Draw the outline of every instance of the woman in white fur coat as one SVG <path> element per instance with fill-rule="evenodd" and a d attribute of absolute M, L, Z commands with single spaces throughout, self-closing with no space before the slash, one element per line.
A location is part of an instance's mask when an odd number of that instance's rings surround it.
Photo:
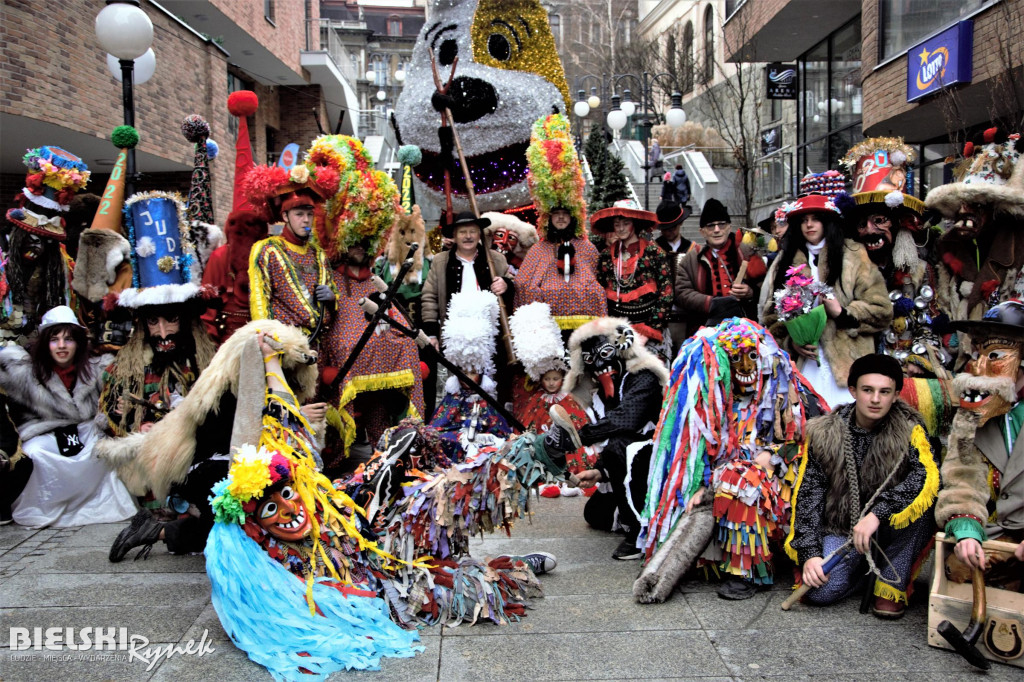
<path fill-rule="evenodd" d="M 133 516 L 136 510 L 134 500 L 113 469 L 93 455 L 93 446 L 101 433 L 97 417 L 103 369 L 111 360 L 111 355 L 89 358 L 89 346 L 85 328 L 79 324 L 72 310 L 66 306 L 57 306 L 43 316 L 37 340 L 30 353 L 17 345 L 0 350 L 0 387 L 7 396 L 10 416 L 19 434 L 22 449 L 35 465 L 26 487 L 12 505 L 13 520 L 20 525 L 35 527 L 63 527 L 122 521 Z"/>

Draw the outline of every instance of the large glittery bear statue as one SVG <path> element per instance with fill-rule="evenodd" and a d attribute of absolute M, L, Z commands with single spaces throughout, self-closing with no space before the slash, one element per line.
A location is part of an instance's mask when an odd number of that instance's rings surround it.
<path fill-rule="evenodd" d="M 465 184 L 450 133 L 439 133 L 444 108 L 451 112 L 481 211 L 504 211 L 531 203 L 526 183 L 527 166 L 526 155 L 533 122 L 555 111 L 569 111 L 569 92 L 545 10 L 537 0 L 433 0 L 429 17 L 415 45 L 406 85 L 396 106 L 398 137 L 402 144 L 419 146 L 423 159 L 415 168 L 417 195 L 439 206 L 445 206 L 445 169 L 449 175 L 454 210 L 469 210 Z M 436 88 L 432 60 L 436 69 L 443 94 Z"/>

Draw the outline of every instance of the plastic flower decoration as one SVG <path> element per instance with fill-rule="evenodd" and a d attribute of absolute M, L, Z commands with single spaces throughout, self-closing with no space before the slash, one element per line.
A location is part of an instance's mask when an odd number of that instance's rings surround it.
<path fill-rule="evenodd" d="M 832 288 L 820 282 L 815 281 L 809 274 L 807 264 L 800 264 L 789 268 L 786 272 L 787 277 L 784 287 L 774 292 L 775 305 L 780 321 L 786 321 L 810 312 L 819 305 L 824 298 L 831 296 L 833 292 Z"/>

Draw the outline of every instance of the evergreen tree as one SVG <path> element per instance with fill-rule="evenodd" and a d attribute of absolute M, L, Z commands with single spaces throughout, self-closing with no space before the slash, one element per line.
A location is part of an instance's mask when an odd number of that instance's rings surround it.
<path fill-rule="evenodd" d="M 629 182 L 624 171 L 624 163 L 619 156 L 609 153 L 603 168 L 603 186 L 602 199 L 604 207 L 611 206 L 617 201 L 631 198 Z"/>
<path fill-rule="evenodd" d="M 588 212 L 592 212 L 601 207 L 600 205 L 604 184 L 602 180 L 607 159 L 609 155 L 603 132 L 600 125 L 592 125 L 584 149 L 584 153 L 590 168 L 593 179 L 593 183 L 590 188 L 588 206 Z"/>

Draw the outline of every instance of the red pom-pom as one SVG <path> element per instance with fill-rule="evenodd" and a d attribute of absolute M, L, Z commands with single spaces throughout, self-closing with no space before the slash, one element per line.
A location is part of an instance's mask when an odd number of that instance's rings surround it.
<path fill-rule="evenodd" d="M 988 280 L 981 284 L 981 289 L 982 297 L 987 299 L 996 289 L 999 285 L 999 280 Z"/>
<path fill-rule="evenodd" d="M 247 90 L 241 90 L 229 94 L 227 102 L 229 113 L 237 117 L 253 115 L 257 110 L 259 102 L 255 92 Z"/>
<path fill-rule="evenodd" d="M 421 361 L 419 364 L 421 373 L 421 379 L 425 379 L 430 376 L 430 372 L 429 365 L 425 362 Z"/>
<path fill-rule="evenodd" d="M 986 129 L 983 134 L 984 143 L 989 144 L 994 142 L 998 133 L 998 128 L 993 126 L 992 128 Z"/>
<path fill-rule="evenodd" d="M 974 152 L 974 142 L 969 141 L 965 143 L 963 150 L 963 156 L 968 157 L 972 156 Z"/>
<path fill-rule="evenodd" d="M 35 173 L 27 175 L 25 185 L 34 194 L 41 194 L 43 190 L 43 181 L 44 177 L 43 173 Z"/>
<path fill-rule="evenodd" d="M 329 195 L 335 194 L 339 190 L 340 175 L 335 168 L 327 166 L 318 166 L 315 170 L 315 179 L 316 185 Z"/>
<path fill-rule="evenodd" d="M 265 206 L 269 197 L 275 195 L 280 188 L 289 183 L 289 171 L 277 165 L 271 166 L 261 165 L 251 169 L 244 177 L 241 184 L 243 193 L 255 206 Z"/>

